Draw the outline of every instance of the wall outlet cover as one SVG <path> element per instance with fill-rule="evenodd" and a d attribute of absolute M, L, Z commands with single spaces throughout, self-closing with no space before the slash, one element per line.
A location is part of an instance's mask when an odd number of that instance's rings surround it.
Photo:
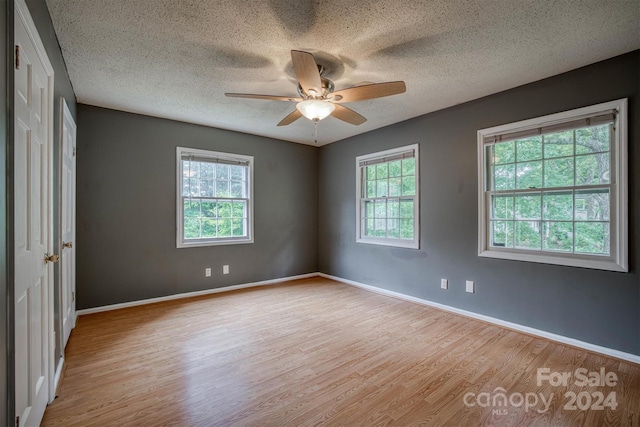
<path fill-rule="evenodd" d="M 466 283 L 466 292 L 470 293 L 474 293 L 475 292 L 475 288 L 474 281 L 467 280 Z"/>
<path fill-rule="evenodd" d="M 443 279 L 445 278 L 441 279 L 441 289 L 446 289 L 444 290 L 448 289 L 448 279 Z"/>

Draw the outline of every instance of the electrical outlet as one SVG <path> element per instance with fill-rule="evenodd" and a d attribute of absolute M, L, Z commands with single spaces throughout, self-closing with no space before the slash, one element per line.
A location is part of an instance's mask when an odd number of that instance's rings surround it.
<path fill-rule="evenodd" d="M 441 278 L 441 289 L 448 289 L 448 279 Z"/>
<path fill-rule="evenodd" d="M 466 292 L 469 293 L 475 293 L 475 286 L 474 281 L 467 280 L 466 283 Z"/>
<path fill-rule="evenodd" d="M 229 265 L 223 265 L 223 274 L 229 274 Z"/>
<path fill-rule="evenodd" d="M 211 277 L 211 268 L 206 268 L 205 271 L 205 277 Z"/>

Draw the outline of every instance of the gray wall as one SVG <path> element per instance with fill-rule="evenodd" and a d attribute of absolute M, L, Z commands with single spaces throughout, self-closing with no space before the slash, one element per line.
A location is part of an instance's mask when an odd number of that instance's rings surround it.
<path fill-rule="evenodd" d="M 317 271 L 318 178 L 316 148 L 255 136 L 89 106 L 79 104 L 79 117 L 77 163 L 77 308 L 81 309 L 308 273 Z M 255 243 L 195 248 L 176 248 L 176 146 L 206 149 L 254 156 Z M 223 264 L 230 264 L 230 275 L 222 275 Z M 212 267 L 212 277 L 204 278 L 205 267 Z"/>
<path fill-rule="evenodd" d="M 638 272 L 639 210 L 638 166 L 640 162 L 639 138 L 640 50 L 567 73 L 440 111 L 322 147 L 319 154 L 319 267 L 322 272 L 371 285 L 635 354 L 640 354 L 640 286 Z M 629 97 L 629 173 L 630 260 L 631 272 L 627 274 L 540 264 L 482 258 L 477 257 L 477 165 L 476 130 L 616 99 Z M 416 142 L 420 143 L 421 250 L 398 249 L 355 243 L 355 156 Z M 464 285 L 466 279 L 476 281 L 476 294 L 465 294 Z M 449 278 L 449 291 L 439 289 L 440 278 Z"/>
<path fill-rule="evenodd" d="M 7 149 L 10 128 L 9 107 L 13 102 L 8 90 L 10 87 L 12 95 L 13 80 L 8 78 L 12 73 L 8 59 L 11 51 L 7 48 L 13 45 L 13 1 L 8 1 L 0 5 L 0 21 L 4 28 L 0 33 L 0 87 L 0 97 L 4 102 L 0 103 L 0 224 L 6 224 L 7 212 L 7 187 L 6 183 Z M 8 378 L 8 373 L 13 371 L 13 362 L 9 351 L 10 347 L 8 329 L 14 323 L 10 318 L 13 314 L 12 310 L 13 304 L 8 305 L 8 300 L 7 251 L 8 247 L 7 234 L 7 227 L 0 227 L 0 376 L 0 424 L 10 425 L 9 402 L 8 398 L 10 386 Z"/>

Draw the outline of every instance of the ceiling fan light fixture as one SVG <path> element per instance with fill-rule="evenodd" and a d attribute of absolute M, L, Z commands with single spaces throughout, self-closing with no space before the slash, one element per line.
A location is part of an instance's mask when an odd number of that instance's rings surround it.
<path fill-rule="evenodd" d="M 301 101 L 297 103 L 296 107 L 300 112 L 303 116 L 310 120 L 316 121 L 317 120 L 321 120 L 329 116 L 334 110 L 336 106 L 332 103 L 324 100 L 316 99 L 306 99 L 308 100 Z"/>

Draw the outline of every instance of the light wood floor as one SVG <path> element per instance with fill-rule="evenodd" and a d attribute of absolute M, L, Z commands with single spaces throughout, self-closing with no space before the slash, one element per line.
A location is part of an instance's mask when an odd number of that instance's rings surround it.
<path fill-rule="evenodd" d="M 66 363 L 58 398 L 46 409 L 43 426 L 243 426 L 380 425 L 473 426 L 477 425 L 640 426 L 640 366 L 635 365 L 420 305 L 394 299 L 324 279 L 316 278 L 283 284 L 81 316 L 66 348 Z M 537 368 L 549 368 L 551 372 L 574 372 L 579 368 L 616 373 L 617 386 L 576 386 L 573 375 L 566 386 L 537 385 Z M 615 410 L 568 410 L 566 392 L 583 393 L 581 405 L 595 404 L 600 391 L 605 397 L 613 391 L 618 405 Z M 546 412 L 540 399 L 536 407 L 524 408 L 519 395 L 533 403 L 533 392 L 551 402 Z M 512 404 L 492 406 L 495 396 L 504 393 Z"/>

